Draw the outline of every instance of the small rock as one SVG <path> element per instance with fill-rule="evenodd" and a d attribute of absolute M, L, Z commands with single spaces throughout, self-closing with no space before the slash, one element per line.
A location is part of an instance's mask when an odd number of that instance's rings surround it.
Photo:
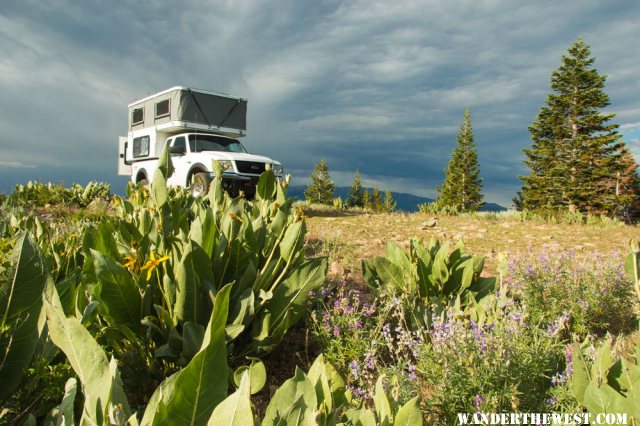
<path fill-rule="evenodd" d="M 341 277 L 344 276 L 345 272 L 344 267 L 337 262 L 335 260 L 330 266 L 329 270 L 329 274 L 332 275 Z"/>
<path fill-rule="evenodd" d="M 437 218 L 434 218 L 432 219 L 422 223 L 422 229 L 432 228 L 436 226 L 437 226 L 438 222 Z"/>

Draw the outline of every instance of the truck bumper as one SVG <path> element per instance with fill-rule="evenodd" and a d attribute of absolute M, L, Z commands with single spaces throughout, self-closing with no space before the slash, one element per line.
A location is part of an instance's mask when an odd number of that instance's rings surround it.
<path fill-rule="evenodd" d="M 233 197 L 238 197 L 242 191 L 247 199 L 253 199 L 255 196 L 256 188 L 259 178 L 258 176 L 244 176 L 232 174 L 224 174 L 222 180 L 222 188 Z"/>
<path fill-rule="evenodd" d="M 222 179 L 222 188 L 233 197 L 238 197 L 242 191 L 246 199 L 251 200 L 255 197 L 257 184 L 259 180 L 259 176 L 245 176 L 232 173 L 224 173 Z M 284 180 L 284 176 L 279 175 L 275 178 L 279 181 Z M 213 179 L 215 175 L 211 174 L 210 177 Z"/>

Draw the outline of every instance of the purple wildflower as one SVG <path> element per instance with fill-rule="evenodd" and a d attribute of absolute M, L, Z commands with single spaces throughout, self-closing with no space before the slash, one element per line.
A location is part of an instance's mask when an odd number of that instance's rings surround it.
<path fill-rule="evenodd" d="M 485 400 L 480 394 L 476 394 L 473 400 L 473 405 L 477 408 L 479 408 L 481 404 L 485 402 Z"/>

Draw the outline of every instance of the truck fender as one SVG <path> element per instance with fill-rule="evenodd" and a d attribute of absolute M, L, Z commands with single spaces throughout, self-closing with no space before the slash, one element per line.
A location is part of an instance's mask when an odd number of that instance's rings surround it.
<path fill-rule="evenodd" d="M 187 174 L 186 186 L 188 186 L 190 182 L 192 177 L 195 173 L 202 172 L 209 173 L 209 169 L 204 165 L 201 163 L 196 163 L 192 165 Z"/>
<path fill-rule="evenodd" d="M 144 179 L 145 180 L 148 182 L 149 182 L 149 177 L 147 172 L 145 169 L 141 169 L 137 172 L 136 176 L 135 183 L 137 183 Z"/>

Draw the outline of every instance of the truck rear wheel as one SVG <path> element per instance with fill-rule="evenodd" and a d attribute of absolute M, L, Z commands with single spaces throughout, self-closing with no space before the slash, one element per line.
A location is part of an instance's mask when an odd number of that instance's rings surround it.
<path fill-rule="evenodd" d="M 211 179 L 208 174 L 200 172 L 201 173 L 196 173 L 192 176 L 191 183 L 191 191 L 194 196 L 205 194 L 208 192 Z"/>

